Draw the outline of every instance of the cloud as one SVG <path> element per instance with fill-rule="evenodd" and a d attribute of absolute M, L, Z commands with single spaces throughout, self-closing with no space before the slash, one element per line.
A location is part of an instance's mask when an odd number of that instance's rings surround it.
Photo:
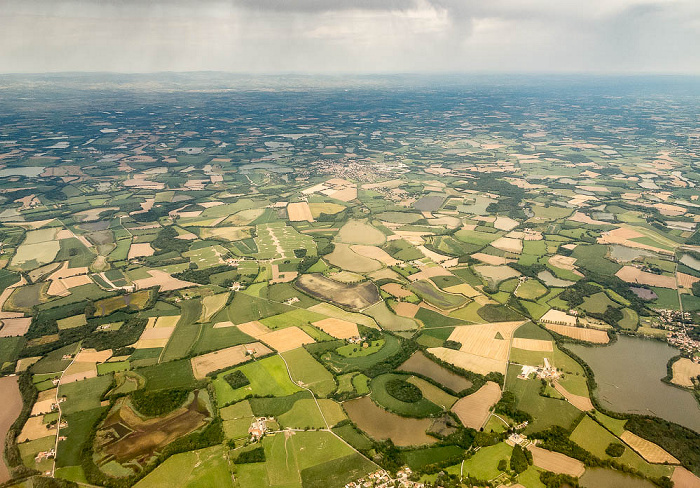
<path fill-rule="evenodd" d="M 7 72 L 80 71 L 140 72 L 214 70 L 241 72 L 305 72 L 316 73 L 361 72 L 562 71 L 700 72 L 700 3 L 693 0 L 590 0 L 583 2 L 544 0 L 85 0 L 0 0 L 0 70 Z"/>

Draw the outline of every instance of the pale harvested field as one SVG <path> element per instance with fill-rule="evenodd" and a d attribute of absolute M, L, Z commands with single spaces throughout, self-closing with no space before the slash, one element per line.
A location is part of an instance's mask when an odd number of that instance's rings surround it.
<path fill-rule="evenodd" d="M 146 327 L 134 347 L 138 349 L 163 347 L 166 345 L 175 329 L 175 327 Z"/>
<path fill-rule="evenodd" d="M 57 390 L 56 388 L 51 388 L 51 389 L 40 392 L 38 394 L 37 400 L 33 406 L 31 413 L 32 416 L 48 413 L 52 411 L 52 406 L 55 402 Z"/>
<path fill-rule="evenodd" d="M 494 223 L 494 228 L 501 230 L 510 231 L 519 225 L 519 222 L 508 217 L 498 216 Z"/>
<path fill-rule="evenodd" d="M 676 278 L 672 276 L 663 276 L 643 271 L 640 269 L 633 266 L 625 266 L 614 275 L 626 282 L 631 283 L 660 287 L 673 289 L 677 289 Z"/>
<path fill-rule="evenodd" d="M 691 472 L 681 466 L 675 467 L 675 469 L 671 478 L 675 488 L 700 488 L 700 478 L 699 478 Z"/>
<path fill-rule="evenodd" d="M 422 245 L 416 247 L 424 256 L 428 258 L 434 262 L 439 264 L 452 259 L 452 256 L 449 256 L 437 253 L 429 249 Z"/>
<path fill-rule="evenodd" d="M 608 334 L 604 331 L 592 329 L 546 323 L 544 324 L 547 329 L 564 336 L 570 337 L 575 339 L 600 344 L 605 344 L 609 342 Z"/>
<path fill-rule="evenodd" d="M 700 281 L 700 278 L 681 272 L 677 272 L 676 275 L 677 281 L 679 286 L 683 288 L 687 288 L 691 289 L 694 283 Z"/>
<path fill-rule="evenodd" d="M 587 215 L 577 211 L 577 212 L 573 213 L 575 214 L 567 219 L 569 220 L 586 224 L 595 225 L 608 225 L 608 223 L 603 221 L 593 219 Z"/>
<path fill-rule="evenodd" d="M 646 236 L 644 234 L 633 229 L 625 227 L 620 227 L 611 231 L 605 232 L 598 238 L 597 242 L 601 244 L 619 244 L 630 247 L 649 250 L 665 254 L 673 254 L 673 251 L 656 247 L 652 245 L 643 244 L 630 239 L 633 239 Z M 674 247 L 677 245 L 671 241 L 669 243 L 670 247 Z"/>
<path fill-rule="evenodd" d="M 100 351 L 95 350 L 97 349 L 87 348 L 89 349 L 83 349 L 76 355 L 75 360 L 77 362 L 84 362 L 103 363 L 107 361 L 112 355 L 112 350 L 108 349 Z"/>
<path fill-rule="evenodd" d="M 270 329 L 265 326 L 265 325 L 258 321 L 252 321 L 236 325 L 241 332 L 242 332 L 254 338 L 258 339 L 264 335 L 270 332 Z"/>
<path fill-rule="evenodd" d="M 341 242 L 352 244 L 375 245 L 382 245 L 386 240 L 385 235 L 380 231 L 367 223 L 355 220 L 350 220 L 341 228 L 337 235 L 337 239 Z"/>
<path fill-rule="evenodd" d="M 510 261 L 504 257 L 487 254 L 479 252 L 471 255 L 471 257 L 480 261 L 486 264 L 498 266 L 496 265 L 505 265 Z"/>
<path fill-rule="evenodd" d="M 43 416 L 36 417 L 30 417 L 24 425 L 20 434 L 17 439 L 18 443 L 34 440 L 51 435 L 56 435 L 57 430 L 55 424 L 52 428 L 47 428 L 47 425 L 43 423 Z"/>
<path fill-rule="evenodd" d="M 466 370 L 472 371 L 479 374 L 486 375 L 491 372 L 495 372 L 506 373 L 507 361 L 488 358 L 464 352 L 442 347 L 430 348 L 427 351 L 440 359 L 444 361 Z"/>
<path fill-rule="evenodd" d="M 575 477 L 581 477 L 585 471 L 585 467 L 582 462 L 563 454 L 550 451 L 540 448 L 531 444 L 527 447 L 531 452 L 533 456 L 533 464 L 542 469 L 555 473 L 566 474 Z"/>
<path fill-rule="evenodd" d="M 381 248 L 375 246 L 361 245 L 352 245 L 351 250 L 359 255 L 376 260 L 388 266 L 393 266 L 401 263 L 401 261 L 394 258 Z"/>
<path fill-rule="evenodd" d="M 359 336 L 357 324 L 344 320 L 336 318 L 328 318 L 312 323 L 315 326 L 332 336 L 339 339 L 346 339 Z"/>
<path fill-rule="evenodd" d="M 201 238 L 216 237 L 232 241 L 248 238 L 250 236 L 250 232 L 249 228 L 245 227 L 225 226 L 227 227 L 223 227 L 201 228 Z"/>
<path fill-rule="evenodd" d="M 370 190 L 370 189 L 383 188 L 396 188 L 403 184 L 406 181 L 399 179 L 392 180 L 388 180 L 383 182 L 373 183 L 367 183 L 362 185 L 362 188 Z"/>
<path fill-rule="evenodd" d="M 497 283 L 514 277 L 520 276 L 520 273 L 514 269 L 508 266 L 475 265 L 473 270 L 491 282 Z"/>
<path fill-rule="evenodd" d="M 328 277 L 333 280 L 343 283 L 355 283 L 360 282 L 365 280 L 364 276 L 360 274 L 347 271 L 339 271 L 339 272 L 328 274 Z"/>
<path fill-rule="evenodd" d="M 575 272 L 577 274 L 583 276 L 580 272 L 578 272 L 575 266 L 576 258 L 568 256 L 558 255 L 558 254 L 549 258 L 548 262 L 553 266 L 559 268 Z"/>
<path fill-rule="evenodd" d="M 88 275 L 78 275 L 74 276 L 60 279 L 61 284 L 68 289 L 74 288 L 80 286 L 92 283 L 92 281 Z"/>
<path fill-rule="evenodd" d="M 140 257 L 153 256 L 154 250 L 149 243 L 132 243 L 129 249 L 128 256 L 129 260 Z"/>
<path fill-rule="evenodd" d="M 79 275 L 84 275 L 88 273 L 88 267 L 82 267 L 70 268 L 68 267 L 69 263 L 68 261 L 65 261 L 62 266 L 48 277 L 49 280 L 56 280 L 60 279 L 67 278 Z"/>
<path fill-rule="evenodd" d="M 555 382 L 554 385 L 555 389 L 566 398 L 566 400 L 579 410 L 584 411 L 588 411 L 593 410 L 594 407 L 591 401 L 588 397 L 577 395 L 572 394 L 557 382 Z"/>
<path fill-rule="evenodd" d="M 504 251 L 520 254 L 523 248 L 522 240 L 505 237 L 501 237 L 491 243 L 491 246 Z"/>
<path fill-rule="evenodd" d="M 308 308 L 308 310 L 328 316 L 346 320 L 372 328 L 379 329 L 379 327 L 376 323 L 373 318 L 363 314 L 346 311 L 329 303 L 320 303 Z"/>
<path fill-rule="evenodd" d="M 401 280 L 402 276 L 392 270 L 387 268 L 384 268 L 373 272 L 369 274 L 369 277 L 374 280 L 387 279 Z"/>
<path fill-rule="evenodd" d="M 395 313 L 400 316 L 410 318 L 414 318 L 421 306 L 414 304 L 406 302 L 397 302 L 393 307 Z"/>
<path fill-rule="evenodd" d="M 700 363 L 696 363 L 687 358 L 682 358 L 672 364 L 673 373 L 672 382 L 680 386 L 692 388 L 694 383 L 690 380 L 700 375 Z"/>
<path fill-rule="evenodd" d="M 202 300 L 202 313 L 199 320 L 201 322 L 206 322 L 210 320 L 212 316 L 222 308 L 226 303 L 229 297 L 229 293 L 221 293 L 216 295 L 204 297 Z"/>
<path fill-rule="evenodd" d="M 260 340 L 279 352 L 284 352 L 295 349 L 304 345 L 315 342 L 311 337 L 298 327 L 294 326 L 267 333 L 259 338 Z"/>
<path fill-rule="evenodd" d="M 643 457 L 647 462 L 660 464 L 662 463 L 679 464 L 678 460 L 659 446 L 647 440 L 640 437 L 629 431 L 624 431 L 620 438 L 622 440 Z"/>
<path fill-rule="evenodd" d="M 272 275 L 272 280 L 269 280 L 271 284 L 279 283 L 283 283 L 290 282 L 297 278 L 299 272 L 295 271 L 279 272 L 279 266 L 275 264 L 271 265 Z"/>
<path fill-rule="evenodd" d="M 248 360 L 252 354 L 258 357 L 269 354 L 273 351 L 259 342 L 254 343 L 234 346 L 210 353 L 191 358 L 191 363 L 195 378 L 199 380 L 206 378 L 206 374 L 216 371 L 231 367 L 244 362 Z"/>
<path fill-rule="evenodd" d="M 82 362 L 74 361 L 65 371 L 61 379 L 61 385 L 71 383 L 91 378 L 95 378 L 97 375 L 96 363 L 92 362 Z"/>
<path fill-rule="evenodd" d="M 0 320 L 0 337 L 4 337 L 23 336 L 29 329 L 31 322 L 31 317 L 23 318 L 25 317 L 19 317 L 17 318 L 8 318 Z"/>
<path fill-rule="evenodd" d="M 461 294 L 469 298 L 473 298 L 482 294 L 470 285 L 465 283 L 465 284 L 456 285 L 445 288 L 444 291 L 449 292 L 447 293 Z"/>
<path fill-rule="evenodd" d="M 489 417 L 491 407 L 497 403 L 501 396 L 501 390 L 498 384 L 489 381 L 485 384 L 476 392 L 460 399 L 453 405 L 451 410 L 456 414 L 464 426 L 478 430 L 485 424 Z"/>
<path fill-rule="evenodd" d="M 342 269 L 360 273 L 374 271 L 382 267 L 381 263 L 377 261 L 355 253 L 348 244 L 340 243 L 336 243 L 333 252 L 324 257 L 329 263 Z"/>
<path fill-rule="evenodd" d="M 353 187 L 348 187 L 343 189 L 336 191 L 329 195 L 333 198 L 341 201 L 348 202 L 357 198 L 357 188 Z"/>
<path fill-rule="evenodd" d="M 32 365 L 39 361 L 41 358 L 41 356 L 35 356 L 33 357 L 21 358 L 17 361 L 16 372 L 22 372 L 28 369 Z"/>
<path fill-rule="evenodd" d="M 396 297 L 400 298 L 404 298 L 412 295 L 412 293 L 404 288 L 398 283 L 387 283 L 381 286 L 381 288 L 384 291 Z"/>
<path fill-rule="evenodd" d="M 177 279 L 173 277 L 168 273 L 160 270 L 148 270 L 147 272 L 151 277 L 133 281 L 138 289 L 143 289 L 155 286 L 160 286 L 160 291 L 169 291 L 196 286 L 201 286 L 196 283 L 189 282 Z"/>
<path fill-rule="evenodd" d="M 512 347 L 525 350 L 532 351 L 553 351 L 552 341 L 546 340 L 541 340 L 521 338 L 514 338 L 512 342 Z"/>
<path fill-rule="evenodd" d="M 214 324 L 213 328 L 221 328 L 234 327 L 235 325 L 233 322 L 229 321 L 225 321 L 221 322 L 217 322 L 216 324 Z"/>
<path fill-rule="evenodd" d="M 170 328 L 174 328 L 177 324 L 181 316 L 179 315 L 172 316 L 159 316 L 152 327 L 159 328 L 165 327 Z"/>
<path fill-rule="evenodd" d="M 304 221 L 313 222 L 314 220 L 311 211 L 307 202 L 296 202 L 294 203 L 289 203 L 287 207 L 287 211 L 288 215 L 290 221 Z"/>
<path fill-rule="evenodd" d="M 462 344 L 460 351 L 500 361 L 506 361 L 508 357 L 510 348 L 510 342 L 513 332 L 525 322 L 522 321 L 491 323 L 455 327 L 454 331 L 449 335 L 449 340 L 458 342 Z M 500 335 L 501 338 L 496 338 Z"/>

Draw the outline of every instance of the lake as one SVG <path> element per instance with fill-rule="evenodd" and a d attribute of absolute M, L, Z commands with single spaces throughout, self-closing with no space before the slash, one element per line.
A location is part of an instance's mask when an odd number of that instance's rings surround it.
<path fill-rule="evenodd" d="M 0 408 L 0 439 L 2 439 L 2 445 L 4 449 L 6 435 L 22 409 L 22 400 L 18 386 L 17 377 L 13 376 L 0 377 L 0 398 L 3 398 L 2 408 Z M 4 483 L 10 479 L 10 475 L 7 465 L 6 467 L 3 451 L 3 455 L 0 459 L 0 483 Z"/>
<path fill-rule="evenodd" d="M 602 405 L 614 411 L 652 415 L 666 419 L 700 432 L 700 407 L 691 393 L 666 384 L 660 380 L 666 376 L 666 366 L 669 359 L 679 354 L 678 350 L 663 342 L 619 335 L 617 342 L 608 346 L 589 347 L 580 345 L 567 345 L 569 349 L 584 360 L 593 369 L 598 387 L 596 395 Z"/>

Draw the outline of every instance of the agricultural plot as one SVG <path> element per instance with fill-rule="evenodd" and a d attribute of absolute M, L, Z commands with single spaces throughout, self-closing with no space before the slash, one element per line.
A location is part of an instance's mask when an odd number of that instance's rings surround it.
<path fill-rule="evenodd" d="M 434 443 L 438 440 L 426 434 L 432 423 L 430 419 L 419 419 L 403 417 L 386 411 L 378 406 L 368 397 L 357 398 L 343 403 L 343 407 L 351 420 L 356 424 L 358 428 L 374 439 L 379 440 L 391 439 L 395 445 L 400 446 L 422 445 Z"/>
<path fill-rule="evenodd" d="M 282 396 L 289 395 L 302 390 L 292 382 L 289 378 L 285 364 L 281 357 L 277 355 L 243 365 L 234 369 L 242 371 L 251 384 L 234 390 L 224 378 L 228 374 L 234 370 L 228 370 L 217 375 L 212 382 L 215 391 L 216 401 L 219 406 L 227 405 L 241 400 L 250 394 L 261 396 L 271 395 L 276 396 Z"/>
<path fill-rule="evenodd" d="M 316 247 L 312 237 L 301 234 L 292 227 L 287 226 L 282 222 L 263 224 L 256 226 L 256 231 L 255 244 L 258 250 L 256 257 L 259 259 L 276 259 L 294 257 L 294 251 L 300 249 L 304 249 L 309 256 L 316 255 Z"/>
<path fill-rule="evenodd" d="M 379 292 L 374 284 L 369 281 L 357 284 L 350 284 L 340 283 L 326 278 L 319 274 L 310 274 L 308 275 L 302 275 L 295 283 L 298 288 L 304 292 L 323 301 L 327 301 L 352 310 L 357 311 L 364 309 L 380 300 Z"/>
<path fill-rule="evenodd" d="M 501 390 L 498 384 L 491 382 L 487 382 L 481 388 L 474 393 L 460 399 L 452 406 L 452 410 L 458 417 L 464 426 L 478 430 L 484 426 L 490 415 L 490 409 L 497 403 L 501 396 Z"/>
<path fill-rule="evenodd" d="M 199 356 L 191 357 L 192 368 L 195 378 L 199 380 L 203 379 L 210 373 L 229 368 L 233 366 L 255 358 L 263 357 L 273 352 L 261 343 L 252 343 L 244 345 L 235 346 Z"/>
<path fill-rule="evenodd" d="M 336 389 L 336 383 L 333 375 L 309 354 L 305 349 L 300 347 L 283 353 L 282 356 L 286 362 L 293 380 L 299 385 L 310 389 L 317 395 L 323 397 L 327 396 Z"/>
<path fill-rule="evenodd" d="M 421 351 L 417 351 L 411 355 L 408 359 L 397 368 L 397 370 L 416 373 L 429 378 L 441 384 L 452 391 L 458 393 L 472 386 L 471 381 L 447 369 L 431 360 Z"/>

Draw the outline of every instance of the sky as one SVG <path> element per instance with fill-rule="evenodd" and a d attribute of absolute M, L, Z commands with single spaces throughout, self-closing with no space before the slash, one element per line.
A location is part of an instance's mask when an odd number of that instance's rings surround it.
<path fill-rule="evenodd" d="M 133 73 L 171 71 L 223 71 L 241 73 L 299 73 L 322 74 L 365 73 L 555 72 L 700 74 L 700 0 L 145 0 L 0 0 L 0 73 L 30 73 L 80 71 L 100 71 Z"/>

